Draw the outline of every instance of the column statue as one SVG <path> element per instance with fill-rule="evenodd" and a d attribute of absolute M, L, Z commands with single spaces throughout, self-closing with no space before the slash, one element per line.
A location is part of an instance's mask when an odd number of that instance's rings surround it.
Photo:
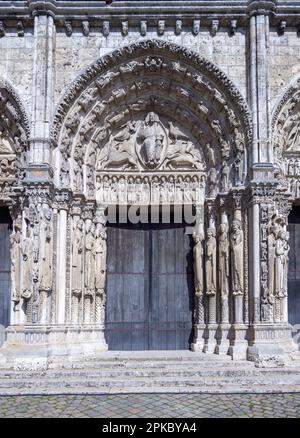
<path fill-rule="evenodd" d="M 232 261 L 232 267 L 233 285 L 232 283 L 233 289 L 233 295 L 242 295 L 244 292 L 244 281 L 243 274 L 244 276 L 243 257 L 243 235 L 242 226 L 240 220 L 235 219 L 232 223 L 231 232 L 231 239 Z"/>
<path fill-rule="evenodd" d="M 208 295 L 214 295 L 216 292 L 216 247 L 215 228 L 208 228 L 207 231 L 206 249 L 205 254 L 206 279 L 206 291 Z"/>

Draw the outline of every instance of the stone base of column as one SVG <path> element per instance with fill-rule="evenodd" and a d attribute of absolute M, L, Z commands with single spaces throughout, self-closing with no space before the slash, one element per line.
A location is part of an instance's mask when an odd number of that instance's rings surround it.
<path fill-rule="evenodd" d="M 206 325 L 204 324 L 195 324 L 193 328 L 194 332 L 193 335 L 194 337 L 190 347 L 191 351 L 198 352 L 202 352 L 204 348 L 205 339 L 204 338 L 204 333 L 206 329 Z"/>
<path fill-rule="evenodd" d="M 203 350 L 204 353 L 215 353 L 216 348 L 217 344 L 217 335 L 218 325 L 216 324 L 208 324 L 205 331 L 204 336 L 205 338 L 205 342 Z"/>
<path fill-rule="evenodd" d="M 16 368 L 20 367 L 25 369 L 27 365 L 30 370 L 31 364 L 34 369 L 45 367 L 49 360 L 56 357 L 63 357 L 68 359 L 91 355 L 95 355 L 102 352 L 107 351 L 108 347 L 104 335 L 104 326 L 86 325 L 65 325 L 61 326 L 57 325 L 53 326 L 9 326 L 6 331 L 7 338 L 0 351 L 2 358 L 5 357 L 7 362 Z"/>
<path fill-rule="evenodd" d="M 230 332 L 231 324 L 220 324 L 218 327 L 216 336 L 217 338 L 217 344 L 215 349 L 215 353 L 218 354 L 229 354 L 230 348 L 230 341 L 229 336 Z"/>
<path fill-rule="evenodd" d="M 261 323 L 250 326 L 250 337 L 249 346 L 247 350 L 247 359 L 251 361 L 261 362 L 266 361 L 271 366 L 273 360 L 274 364 L 280 361 L 284 364 L 284 362 L 289 360 L 292 354 L 298 351 L 298 347 L 292 338 L 292 327 L 289 323 L 276 324 Z"/>
<path fill-rule="evenodd" d="M 230 348 L 229 346 L 228 354 L 232 356 L 233 359 L 247 359 L 248 337 L 249 336 L 248 331 L 249 329 L 247 325 L 243 324 L 233 324 L 229 330 Z"/>

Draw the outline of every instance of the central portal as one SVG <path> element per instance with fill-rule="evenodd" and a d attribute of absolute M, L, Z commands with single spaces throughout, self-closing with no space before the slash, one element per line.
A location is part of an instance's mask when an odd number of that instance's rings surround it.
<path fill-rule="evenodd" d="M 192 236 L 187 234 L 185 224 L 166 224 L 130 224 L 126 224 L 108 224 L 107 231 L 107 294 L 106 317 L 106 339 L 109 350 L 163 350 L 188 349 L 192 339 L 193 312 L 194 302 L 192 248 Z"/>

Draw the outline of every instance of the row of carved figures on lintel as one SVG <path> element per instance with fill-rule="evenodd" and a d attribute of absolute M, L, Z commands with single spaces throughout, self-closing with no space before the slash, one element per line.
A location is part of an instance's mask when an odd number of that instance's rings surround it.
<path fill-rule="evenodd" d="M 101 178 L 99 175 L 96 179 L 96 198 L 99 203 L 110 203 L 114 204 L 121 203 L 137 204 L 164 203 L 191 203 L 201 199 L 203 182 L 199 182 L 200 177 L 178 177 L 176 181 L 173 176 L 167 177 L 163 176 L 159 178 L 157 177 L 131 177 L 126 178 L 122 176 L 119 177 L 115 176 L 110 177 L 106 175 Z"/>
<path fill-rule="evenodd" d="M 103 316 L 105 301 L 105 294 L 104 294 L 106 279 L 106 230 L 103 222 L 99 221 L 95 223 L 91 220 L 84 221 L 79 217 L 73 219 L 72 236 L 71 265 L 71 293 L 72 297 L 71 302 L 71 322 L 75 324 L 81 320 L 84 323 L 99 323 L 103 320 Z"/>

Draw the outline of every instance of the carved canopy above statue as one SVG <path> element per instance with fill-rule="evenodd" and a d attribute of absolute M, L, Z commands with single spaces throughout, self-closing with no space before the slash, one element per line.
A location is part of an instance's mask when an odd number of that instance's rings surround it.
<path fill-rule="evenodd" d="M 251 121 L 246 103 L 232 83 L 214 66 L 194 53 L 177 45 L 155 40 L 137 43 L 108 54 L 87 68 L 85 72 L 77 78 L 59 104 L 52 129 L 53 140 L 58 145 L 54 153 L 57 171 L 56 180 L 62 187 L 70 187 L 76 192 L 82 192 L 92 197 L 98 172 L 132 172 L 154 174 L 161 171 L 172 172 L 196 171 L 204 174 L 209 182 L 207 190 L 214 196 L 218 191 L 227 191 L 231 186 L 242 185 L 247 174 L 247 144 L 251 139 Z"/>

